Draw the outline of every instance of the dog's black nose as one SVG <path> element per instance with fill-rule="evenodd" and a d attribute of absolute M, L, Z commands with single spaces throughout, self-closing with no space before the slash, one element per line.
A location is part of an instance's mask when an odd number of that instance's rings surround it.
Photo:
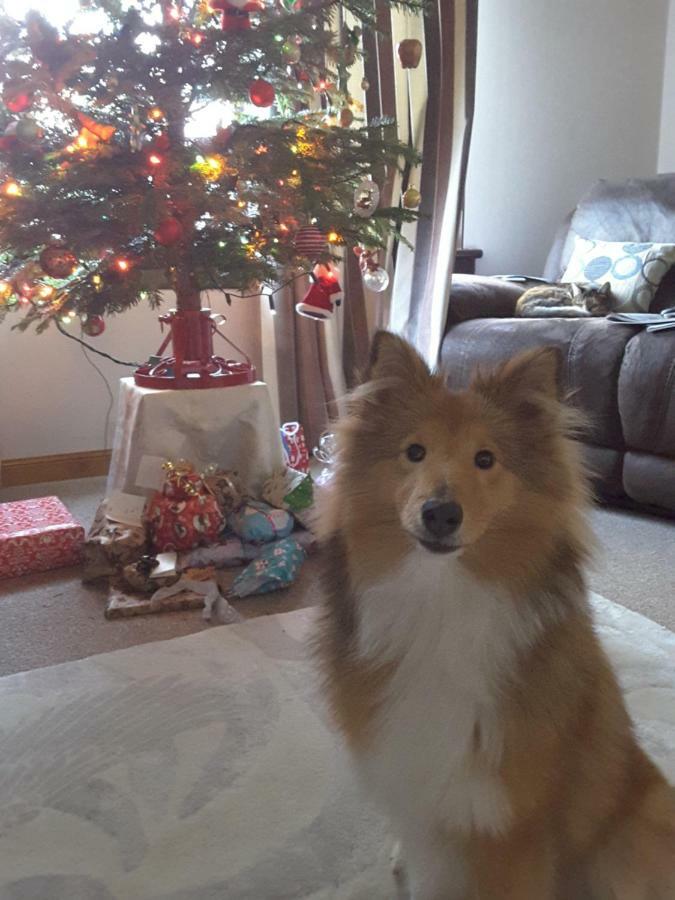
<path fill-rule="evenodd" d="M 426 528 L 430 534 L 439 539 L 449 536 L 458 528 L 462 521 L 463 515 L 462 507 L 458 503 L 450 501 L 429 500 L 422 505 L 422 519 Z"/>

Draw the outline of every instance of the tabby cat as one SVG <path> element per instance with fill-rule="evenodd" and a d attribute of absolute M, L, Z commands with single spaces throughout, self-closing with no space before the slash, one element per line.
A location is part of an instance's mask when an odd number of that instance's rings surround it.
<path fill-rule="evenodd" d="M 584 283 L 562 283 L 538 286 L 528 289 L 518 299 L 515 312 L 516 316 L 527 317 L 580 317 L 605 316 L 614 310 L 610 281 L 601 286 Z"/>

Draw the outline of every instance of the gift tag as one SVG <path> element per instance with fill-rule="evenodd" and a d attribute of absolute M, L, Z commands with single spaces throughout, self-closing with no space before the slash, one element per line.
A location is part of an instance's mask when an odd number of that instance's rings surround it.
<path fill-rule="evenodd" d="M 177 553 L 173 551 L 171 552 L 164 552 L 156 555 L 156 557 L 158 564 L 152 571 L 150 575 L 151 578 L 155 578 L 162 577 L 176 573 Z"/>
<path fill-rule="evenodd" d="M 163 457 L 144 455 L 141 459 L 137 469 L 136 480 L 136 487 L 154 490 L 159 490 L 162 488 L 166 474 L 163 468 L 165 460 Z"/>
<path fill-rule="evenodd" d="M 118 491 L 110 495 L 106 502 L 106 515 L 108 519 L 128 525 L 142 527 L 143 523 L 143 513 L 147 498 Z"/>

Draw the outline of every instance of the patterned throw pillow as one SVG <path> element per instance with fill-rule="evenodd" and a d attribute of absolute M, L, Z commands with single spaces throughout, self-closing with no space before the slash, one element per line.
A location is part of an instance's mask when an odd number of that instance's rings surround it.
<path fill-rule="evenodd" d="M 675 261 L 675 244 L 622 242 L 612 242 L 587 239 L 576 235 L 570 260 L 562 276 L 562 282 L 588 282 L 600 285 L 609 282 L 619 311 L 647 311 L 663 278 Z"/>

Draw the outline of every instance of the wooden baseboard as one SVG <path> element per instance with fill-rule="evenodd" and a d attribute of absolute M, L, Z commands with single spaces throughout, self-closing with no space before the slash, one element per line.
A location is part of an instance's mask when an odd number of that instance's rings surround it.
<path fill-rule="evenodd" d="M 0 462 L 0 486 L 7 487 L 52 481 L 69 480 L 86 477 L 106 475 L 110 466 L 111 450 L 95 450 L 26 458 L 5 459 Z"/>

